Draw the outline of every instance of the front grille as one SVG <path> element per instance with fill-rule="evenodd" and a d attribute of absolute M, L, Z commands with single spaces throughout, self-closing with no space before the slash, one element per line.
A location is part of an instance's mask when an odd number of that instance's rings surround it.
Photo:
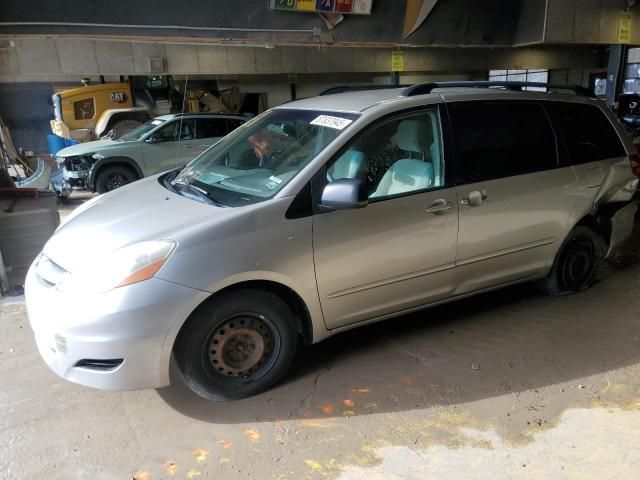
<path fill-rule="evenodd" d="M 124 359 L 82 359 L 76 363 L 75 367 L 80 368 L 85 368 L 94 370 L 107 371 L 115 370 L 118 367 L 124 362 Z"/>

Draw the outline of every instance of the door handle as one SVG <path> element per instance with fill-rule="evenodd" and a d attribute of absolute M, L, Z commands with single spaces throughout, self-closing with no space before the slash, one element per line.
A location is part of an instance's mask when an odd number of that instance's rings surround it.
<path fill-rule="evenodd" d="M 481 205 L 485 200 L 486 202 L 487 196 L 486 191 L 473 191 L 468 194 L 468 197 L 464 198 L 460 201 L 461 205 L 467 205 L 473 207 Z"/>
<path fill-rule="evenodd" d="M 444 199 L 436 199 L 426 210 L 426 212 L 436 214 L 446 211 L 455 207 L 455 204 Z"/>

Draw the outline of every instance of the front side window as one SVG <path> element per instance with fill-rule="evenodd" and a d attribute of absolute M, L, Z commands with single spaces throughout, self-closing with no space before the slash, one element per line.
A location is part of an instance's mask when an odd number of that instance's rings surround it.
<path fill-rule="evenodd" d="M 95 106 L 93 98 L 86 99 L 77 101 L 73 103 L 74 109 L 75 120 L 85 120 L 92 119 L 95 114 Z"/>
<path fill-rule="evenodd" d="M 327 168 L 327 182 L 343 178 L 362 179 L 367 185 L 370 200 L 375 200 L 443 186 L 444 182 L 443 158 L 440 121 L 437 109 L 405 115 L 388 120 L 371 128 L 358 136 L 356 140 L 333 162 Z"/>
<path fill-rule="evenodd" d="M 159 119 L 153 119 L 138 126 L 133 129 L 120 137 L 119 136 L 119 140 L 124 141 L 134 141 L 141 140 L 146 134 L 150 132 L 154 129 L 165 123 L 165 120 Z"/>
<path fill-rule="evenodd" d="M 177 140 L 177 135 L 179 126 L 179 122 L 174 121 L 168 123 L 161 128 L 156 131 L 152 134 L 153 141 L 156 143 L 169 142 Z"/>
<path fill-rule="evenodd" d="M 451 103 L 449 109 L 454 140 L 454 151 L 458 182 L 465 183 L 472 183 L 525 174 L 558 167 L 556 139 L 548 119 L 541 105 L 533 102 L 468 102 L 468 103 Z"/>
<path fill-rule="evenodd" d="M 251 120 L 225 137 L 213 147 L 187 165 L 174 180 L 173 184 L 188 184 L 203 190 L 212 201 L 230 206 L 242 206 L 271 198 L 280 190 L 357 119 L 359 115 L 352 113 L 286 109 L 275 109 Z"/>
<path fill-rule="evenodd" d="M 560 131 L 569 155 L 569 163 L 573 165 L 626 156 L 625 150 L 617 133 L 603 112 L 597 107 L 593 105 L 563 102 L 550 102 L 546 105 Z"/>
<path fill-rule="evenodd" d="M 171 142 L 179 140 L 186 141 L 195 139 L 195 130 L 196 128 L 194 119 L 178 119 L 167 124 L 152 134 L 152 136 L 154 143 Z"/>

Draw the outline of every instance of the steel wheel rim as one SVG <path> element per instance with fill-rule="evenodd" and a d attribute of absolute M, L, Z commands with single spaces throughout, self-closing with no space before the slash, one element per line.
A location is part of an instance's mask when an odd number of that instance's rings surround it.
<path fill-rule="evenodd" d="M 264 316 L 252 314 L 241 314 L 228 319 L 215 328 L 203 346 L 203 361 L 210 376 L 215 379 L 229 383 L 245 382 L 258 379 L 268 372 L 276 361 L 280 346 L 279 334 L 274 324 Z"/>

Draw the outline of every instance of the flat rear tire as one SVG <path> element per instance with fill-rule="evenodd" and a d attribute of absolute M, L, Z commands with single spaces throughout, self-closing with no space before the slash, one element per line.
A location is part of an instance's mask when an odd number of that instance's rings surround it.
<path fill-rule="evenodd" d="M 547 277 L 538 283 L 542 291 L 553 296 L 565 295 L 580 292 L 589 288 L 595 281 L 599 265 L 604 255 L 604 242 L 598 233 L 585 226 L 577 226 L 571 232 L 561 248 Z"/>

